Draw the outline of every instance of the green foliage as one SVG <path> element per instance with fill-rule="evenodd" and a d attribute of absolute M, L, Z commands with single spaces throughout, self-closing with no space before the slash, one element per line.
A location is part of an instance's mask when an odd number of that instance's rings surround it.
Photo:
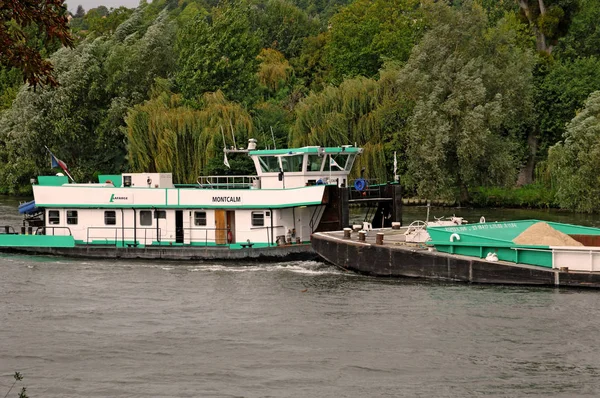
<path fill-rule="evenodd" d="M 406 90 L 408 97 L 416 102 L 408 127 L 407 168 L 403 181 L 410 187 L 415 187 L 420 197 L 441 197 L 466 201 L 469 197 L 469 189 L 483 185 L 513 185 L 517 166 L 515 129 L 527 120 L 532 111 L 531 94 L 531 72 L 534 60 L 532 54 L 521 49 L 516 41 L 516 35 L 502 28 L 502 23 L 489 29 L 482 8 L 476 6 L 455 9 L 436 3 L 429 11 L 433 22 L 431 29 L 414 49 L 410 59 L 400 74 L 400 86 Z"/>
<path fill-rule="evenodd" d="M 318 33 L 319 29 L 318 22 L 308 17 L 307 13 L 296 6 L 287 0 L 256 0 L 256 6 L 252 8 L 252 12 L 253 30 L 259 32 L 260 42 L 261 47 L 266 48 L 270 47 L 279 51 L 287 58 L 295 57 L 300 53 L 304 39 L 309 36 Z"/>
<path fill-rule="evenodd" d="M 600 180 L 598 170 L 600 170 L 600 91 L 596 91 L 590 95 L 585 103 L 585 107 L 568 125 L 563 141 L 558 143 L 551 148 L 548 155 L 548 166 L 553 178 L 553 183 L 557 190 L 557 199 L 561 207 L 582 212 L 593 212 L 600 209 Z"/>
<path fill-rule="evenodd" d="M 564 133 L 566 124 L 575 117 L 577 111 L 582 108 L 585 101 L 592 92 L 600 89 L 600 58 L 593 56 L 592 57 L 580 58 L 572 61 L 568 60 L 556 62 L 550 65 L 537 86 L 536 95 L 536 107 L 539 117 L 538 121 L 542 135 L 541 148 L 543 157 L 548 147 L 559 141 Z"/>
<path fill-rule="evenodd" d="M 424 23 L 421 13 L 418 0 L 357 0 L 332 17 L 328 34 L 330 38 L 326 48 L 327 52 L 327 58 L 332 66 L 332 77 L 334 81 L 339 83 L 344 77 L 353 77 L 359 75 L 370 77 L 375 76 L 383 65 L 385 60 L 406 61 L 413 46 L 422 33 Z"/>
<path fill-rule="evenodd" d="M 129 107 L 144 100 L 148 95 L 148 88 L 156 77 L 165 77 L 172 68 L 174 31 L 166 15 L 160 15 L 138 40 L 134 33 L 126 43 L 107 39 L 103 37 L 86 40 L 73 50 L 61 49 L 52 58 L 60 84 L 59 88 L 30 91 L 21 88 L 11 108 L 0 116 L 0 158 L 4 160 L 0 168 L 0 185 L 6 193 L 17 193 L 24 189 L 30 189 L 29 178 L 48 171 L 49 164 L 44 145 L 52 149 L 56 155 L 67 163 L 77 180 L 89 180 L 99 171 L 114 173 L 124 169 L 126 150 L 124 146 L 123 119 Z"/>
<path fill-rule="evenodd" d="M 556 196 L 555 191 L 541 184 L 531 184 L 516 188 L 514 187 L 509 188 L 495 187 L 481 187 L 475 188 L 472 192 L 470 203 L 475 206 L 484 207 L 494 207 L 517 208 L 523 207 L 530 208 L 544 208 L 557 207 Z"/>
<path fill-rule="evenodd" d="M 198 15 L 192 24 L 184 27 L 178 37 L 177 46 L 179 54 L 179 70 L 176 76 L 177 83 L 186 98 L 193 99 L 201 97 L 204 93 L 222 90 L 228 98 L 242 102 L 249 102 L 255 93 L 256 83 L 256 72 L 258 67 L 259 41 L 258 36 L 252 31 L 249 17 L 250 9 L 246 2 L 225 2 L 218 7 L 214 8 L 210 19 L 202 15 Z"/>
<path fill-rule="evenodd" d="M 157 97 L 133 108 L 126 117 L 130 167 L 133 171 L 172 172 L 174 181 L 181 183 L 194 183 L 207 167 L 210 159 L 215 158 L 222 152 L 224 134 L 228 145 L 234 145 L 229 132 L 235 131 L 237 143 L 246 141 L 253 128 L 250 116 L 239 104 L 227 101 L 222 92 L 204 94 L 200 111 L 184 105 L 181 95 L 162 93 Z"/>
<path fill-rule="evenodd" d="M 574 59 L 579 57 L 600 56 L 600 26 L 598 22 L 600 19 L 600 3 L 596 0 L 578 0 L 578 7 L 573 16 L 572 21 L 567 34 L 558 41 L 554 54 L 561 59 L 567 58 Z"/>
<path fill-rule="evenodd" d="M 317 145 L 329 146 L 352 144 L 356 143 L 364 148 L 364 153 L 357 160 L 354 173 L 362 167 L 366 168 L 366 177 L 384 181 L 388 180 L 388 166 L 390 162 L 386 160 L 386 152 L 383 148 L 389 148 L 385 142 L 395 142 L 391 138 L 399 135 L 406 116 L 400 106 L 403 100 L 399 93 L 397 81 L 389 75 L 397 76 L 394 70 L 383 74 L 380 81 L 360 77 L 345 81 L 338 87 L 328 87 L 320 93 L 310 95 L 297 105 L 295 123 L 290 133 L 290 146 Z M 394 144 L 402 146 L 402 139 L 397 139 Z M 402 147 L 392 148 L 402 150 Z"/>

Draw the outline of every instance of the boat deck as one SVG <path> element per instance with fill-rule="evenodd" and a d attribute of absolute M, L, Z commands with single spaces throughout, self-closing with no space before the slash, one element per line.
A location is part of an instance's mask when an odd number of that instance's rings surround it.
<path fill-rule="evenodd" d="M 315 251 L 326 260 L 342 268 L 363 274 L 384 277 L 407 277 L 471 283 L 492 284 L 583 287 L 600 288 L 600 273 L 562 270 L 524 264 L 517 264 L 505 261 L 489 262 L 484 259 L 440 252 L 424 244 L 407 243 L 403 241 L 405 229 L 395 230 L 391 229 L 369 230 L 364 242 L 358 241 L 358 232 L 352 232 L 350 239 L 344 237 L 344 231 L 314 233 L 312 237 L 312 245 Z M 376 233 L 383 233 L 383 244 L 376 244 Z"/>

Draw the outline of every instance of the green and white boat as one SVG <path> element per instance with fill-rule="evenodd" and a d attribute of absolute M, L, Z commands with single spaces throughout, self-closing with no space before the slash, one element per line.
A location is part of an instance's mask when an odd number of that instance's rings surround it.
<path fill-rule="evenodd" d="M 338 190 L 348 184 L 348 176 L 356 158 L 363 150 L 352 146 L 328 147 L 308 147 L 273 150 L 256 150 L 254 140 L 250 140 L 248 149 L 233 151 L 246 153 L 254 162 L 257 175 L 241 176 L 200 176 L 195 184 L 174 184 L 171 173 L 124 173 L 120 175 L 101 175 L 96 183 L 72 183 L 65 175 L 39 176 L 33 184 L 34 200 L 19 206 L 25 216 L 23 225 L 18 228 L 6 227 L 0 237 L 0 249 L 52 254 L 99 257 L 199 259 L 285 258 L 313 253 L 309 244 L 312 232 L 340 228 L 339 205 L 335 202 Z"/>

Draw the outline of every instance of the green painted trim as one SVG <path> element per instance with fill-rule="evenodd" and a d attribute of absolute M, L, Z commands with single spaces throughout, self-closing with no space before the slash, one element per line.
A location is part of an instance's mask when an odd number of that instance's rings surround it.
<path fill-rule="evenodd" d="M 285 149 L 267 150 L 259 150 L 249 151 L 249 155 L 275 155 L 288 154 L 291 152 L 298 155 L 307 153 L 310 154 L 314 153 L 318 153 L 319 147 L 315 146 L 310 147 L 292 148 Z M 343 148 L 341 147 L 325 147 L 324 149 L 325 153 L 345 153 L 354 154 L 362 152 L 362 148 L 352 147 Z"/>
<path fill-rule="evenodd" d="M 27 235 L 5 234 L 0 234 L 0 247 L 45 247 L 68 248 L 75 247 L 75 240 L 71 235 L 63 236 L 41 235 Z"/>
<path fill-rule="evenodd" d="M 226 206 L 204 205 L 165 205 L 165 206 L 146 204 L 141 205 L 131 204 L 96 204 L 92 205 L 72 204 L 37 204 L 37 207 L 44 208 L 95 208 L 99 209 L 112 208 L 118 208 L 129 209 L 133 208 L 140 209 L 155 209 L 159 210 L 164 209 L 279 209 L 306 206 L 314 206 L 324 204 L 320 201 L 318 202 L 309 202 L 293 203 L 281 205 L 273 205 L 269 204 L 241 206 Z"/>
<path fill-rule="evenodd" d="M 69 181 L 67 176 L 38 176 L 37 181 L 38 179 L 38 185 L 43 186 L 61 186 L 64 184 L 68 184 Z"/>

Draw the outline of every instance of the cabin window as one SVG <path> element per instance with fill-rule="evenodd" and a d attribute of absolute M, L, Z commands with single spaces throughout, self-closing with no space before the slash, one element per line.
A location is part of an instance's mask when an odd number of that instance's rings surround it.
<path fill-rule="evenodd" d="M 266 211 L 265 214 L 266 217 L 270 217 L 270 211 Z"/>
<path fill-rule="evenodd" d="M 78 223 L 78 212 L 76 211 L 67 211 L 67 218 L 66 216 L 67 224 L 70 225 L 77 225 Z"/>
<path fill-rule="evenodd" d="M 207 221 L 206 212 L 202 211 L 195 211 L 194 214 L 194 225 L 197 226 L 205 226 L 207 225 Z"/>
<path fill-rule="evenodd" d="M 60 215 L 59 211 L 53 210 L 52 210 L 48 212 L 48 224 L 53 225 L 61 224 L 60 223 Z"/>
<path fill-rule="evenodd" d="M 153 212 L 145 210 L 147 211 L 140 211 L 140 225 L 143 226 L 151 226 L 152 224 L 152 213 Z"/>
<path fill-rule="evenodd" d="M 252 212 L 251 218 L 251 222 L 252 226 L 264 226 L 264 217 L 265 217 L 263 212 Z"/>
<path fill-rule="evenodd" d="M 258 158 L 261 168 L 262 172 L 279 172 L 280 170 L 279 162 L 277 157 L 273 156 L 263 156 Z"/>
<path fill-rule="evenodd" d="M 166 219 L 166 211 L 164 210 L 155 210 L 154 213 L 154 218 L 159 219 Z"/>
<path fill-rule="evenodd" d="M 105 211 L 104 214 L 104 221 L 105 225 L 116 225 L 116 211 Z"/>
<path fill-rule="evenodd" d="M 347 171 L 351 171 L 352 166 L 353 166 L 356 155 L 354 154 L 352 154 L 348 156 L 348 159 L 345 166 L 345 170 Z"/>
<path fill-rule="evenodd" d="M 313 172 L 317 171 L 321 171 L 321 169 L 324 158 L 318 155 L 309 155 L 308 158 L 308 171 L 313 171 Z"/>
<path fill-rule="evenodd" d="M 303 172 L 303 155 L 295 155 L 293 156 L 283 156 L 281 159 L 282 167 L 284 172 Z"/>

